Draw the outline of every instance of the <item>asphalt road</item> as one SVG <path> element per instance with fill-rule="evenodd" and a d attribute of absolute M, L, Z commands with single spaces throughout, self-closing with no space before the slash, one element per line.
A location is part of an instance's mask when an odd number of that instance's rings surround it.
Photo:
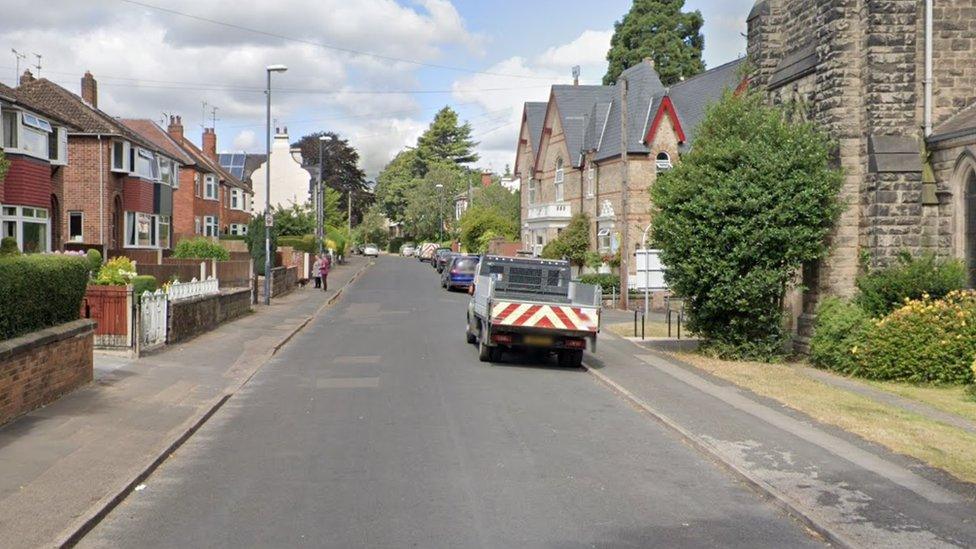
<path fill-rule="evenodd" d="M 80 542 L 82 547 L 552 547 L 792 547 L 821 545 L 798 524 L 580 370 L 528 362 L 488 365 L 478 362 L 475 348 L 464 343 L 463 326 L 467 295 L 441 291 L 435 272 L 414 260 L 383 257 L 345 295 L 339 303 L 300 333 L 171 458 Z"/>

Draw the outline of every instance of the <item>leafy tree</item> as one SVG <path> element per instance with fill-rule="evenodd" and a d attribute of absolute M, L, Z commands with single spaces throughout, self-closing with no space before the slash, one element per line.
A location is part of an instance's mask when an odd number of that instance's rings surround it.
<path fill-rule="evenodd" d="M 504 187 L 500 183 L 494 182 L 487 186 L 480 186 L 475 187 L 473 193 L 472 206 L 478 206 L 495 210 L 502 216 L 511 220 L 518 225 L 520 221 L 521 211 L 520 195 L 517 191 L 513 193 Z"/>
<path fill-rule="evenodd" d="M 705 68 L 701 57 L 705 42 L 702 33 L 703 17 L 699 11 L 683 12 L 684 0 L 635 0 L 629 12 L 619 21 L 615 23 L 615 30 L 607 57 L 609 64 L 607 73 L 602 81 L 607 85 L 613 84 L 623 71 L 647 58 L 654 60 L 656 70 L 665 86 L 669 86 L 685 78 L 702 72 Z"/>
<path fill-rule="evenodd" d="M 826 239 L 842 208 L 838 197 L 842 173 L 830 165 L 833 144 L 810 123 L 789 123 L 780 109 L 765 105 L 758 92 L 727 93 L 718 104 L 711 106 L 699 128 L 694 147 L 675 168 L 661 175 L 651 190 L 653 204 L 659 209 L 652 221 L 653 239 L 667 268 L 666 277 L 673 292 L 686 298 L 690 315 L 688 329 L 703 336 L 714 353 L 723 356 L 770 360 L 779 355 L 785 338 L 782 311 L 785 295 L 803 265 L 821 259 L 827 251 Z"/>
<path fill-rule="evenodd" d="M 415 171 L 417 164 L 417 154 L 415 149 L 405 149 L 396 155 L 378 175 L 375 193 L 377 202 L 389 219 L 398 221 L 402 220 L 407 204 L 406 193 L 412 189 L 415 181 L 421 175 Z"/>
<path fill-rule="evenodd" d="M 517 237 L 519 228 L 517 222 L 500 214 L 497 210 L 483 206 L 475 205 L 466 210 L 460 220 L 460 242 L 468 252 L 481 253 L 486 252 L 488 243 L 492 238 L 501 237 L 511 239 Z"/>
<path fill-rule="evenodd" d="M 298 205 L 294 204 L 286 208 L 279 205 L 275 208 L 274 215 L 274 220 L 276 231 L 278 236 L 300 236 L 314 233 L 316 224 L 313 210 L 309 204 Z"/>
<path fill-rule="evenodd" d="M 428 128 L 418 139 L 416 160 L 417 164 L 416 172 L 423 176 L 435 164 L 450 162 L 458 165 L 476 162 L 480 157 L 474 150 L 478 143 L 474 142 L 471 138 L 472 129 L 470 123 L 459 124 L 458 115 L 454 110 L 446 106 L 439 111 Z"/>
<path fill-rule="evenodd" d="M 257 216 L 249 223 L 247 233 L 245 239 L 250 254 L 254 262 L 254 267 L 255 273 L 263 274 L 265 261 L 265 221 L 263 216 Z M 272 266 L 274 266 L 274 255 L 277 250 L 277 227 L 273 227 L 270 232 L 270 249 L 272 257 Z"/>
<path fill-rule="evenodd" d="M 542 256 L 551 259 L 565 259 L 581 270 L 590 258 L 589 252 L 590 232 L 590 221 L 588 215 L 584 213 L 578 213 L 573 216 L 567 226 L 556 239 L 552 241 L 543 249 Z"/>
<path fill-rule="evenodd" d="M 462 187 L 465 173 L 453 164 L 438 164 L 432 166 L 424 178 L 414 181 L 411 188 L 405 195 L 407 205 L 402 219 L 406 233 L 418 239 L 431 240 L 441 237 L 441 224 L 445 236 L 453 233 L 454 209 L 454 200 Z"/>
<path fill-rule="evenodd" d="M 203 237 L 183 239 L 177 245 L 173 252 L 173 257 L 180 259 L 215 259 L 223 261 L 228 260 L 230 256 L 228 251 L 218 243 L 214 242 L 207 238 Z"/>
<path fill-rule="evenodd" d="M 387 226 L 387 222 L 382 209 L 379 205 L 373 205 L 366 213 L 362 221 L 354 230 L 353 240 L 358 244 L 372 243 L 385 247 L 388 239 L 389 233 Z"/>
<path fill-rule="evenodd" d="M 360 219 L 373 201 L 373 196 L 367 185 L 365 172 L 359 167 L 360 157 L 357 150 L 335 132 L 314 132 L 303 137 L 292 145 L 301 149 L 302 158 L 308 166 L 318 168 L 319 158 L 320 137 L 330 138 L 322 143 L 323 159 L 323 181 L 327 187 L 338 191 L 341 204 L 345 210 L 348 192 L 353 191 L 352 213 L 354 221 Z"/>

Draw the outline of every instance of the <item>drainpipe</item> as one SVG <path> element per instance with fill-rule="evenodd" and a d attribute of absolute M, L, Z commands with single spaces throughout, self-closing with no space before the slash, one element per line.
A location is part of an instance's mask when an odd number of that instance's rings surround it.
<path fill-rule="evenodd" d="M 932 130 L 932 102 L 933 72 L 933 0 L 925 0 L 925 72 L 923 84 L 924 84 L 924 133 L 925 137 L 931 136 Z"/>
<path fill-rule="evenodd" d="M 107 260 L 107 253 L 108 249 L 105 237 L 104 210 L 104 194 L 105 190 L 104 179 L 104 167 L 103 158 L 102 135 L 97 135 L 99 154 L 99 225 L 100 241 L 102 245 L 102 257 Z"/>

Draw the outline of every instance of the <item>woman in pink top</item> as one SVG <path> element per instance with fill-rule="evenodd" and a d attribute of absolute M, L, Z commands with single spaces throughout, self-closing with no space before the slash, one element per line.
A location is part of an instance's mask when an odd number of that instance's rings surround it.
<path fill-rule="evenodd" d="M 331 262 L 328 255 L 323 254 L 320 259 L 320 267 L 319 271 L 323 290 L 326 291 L 328 290 L 327 278 L 331 266 Z"/>

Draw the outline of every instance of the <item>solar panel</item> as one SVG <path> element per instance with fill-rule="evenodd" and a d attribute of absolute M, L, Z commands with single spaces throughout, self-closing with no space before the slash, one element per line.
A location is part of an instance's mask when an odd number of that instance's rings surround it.
<path fill-rule="evenodd" d="M 226 153 L 224 154 L 220 154 L 218 159 L 221 166 L 231 171 L 236 177 L 240 177 L 243 173 L 246 157 L 247 155 L 243 153 Z"/>

